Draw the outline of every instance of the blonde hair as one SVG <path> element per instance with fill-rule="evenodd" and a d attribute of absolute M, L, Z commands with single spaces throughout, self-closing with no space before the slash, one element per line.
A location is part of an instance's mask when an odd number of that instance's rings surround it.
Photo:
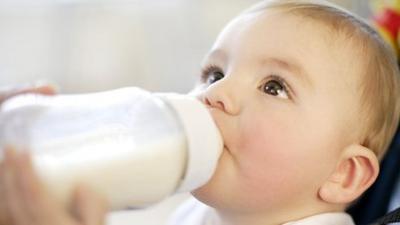
<path fill-rule="evenodd" d="M 243 14 L 261 12 L 267 9 L 277 9 L 314 20 L 321 23 L 353 43 L 363 55 L 365 67 L 362 72 L 363 78 L 360 87 L 361 110 L 360 117 L 363 122 L 361 132 L 361 144 L 375 152 L 378 158 L 382 158 L 392 140 L 397 128 L 399 120 L 400 110 L 399 98 L 400 78 L 398 66 L 394 51 L 388 46 L 374 29 L 361 19 L 346 10 L 325 1 L 311 0 L 271 0 L 267 1 L 263 1 L 251 8 L 243 12 Z"/>

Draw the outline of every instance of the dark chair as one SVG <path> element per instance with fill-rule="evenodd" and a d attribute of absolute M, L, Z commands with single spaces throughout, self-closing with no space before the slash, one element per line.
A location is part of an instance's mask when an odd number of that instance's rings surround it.
<path fill-rule="evenodd" d="M 400 178 L 399 174 L 400 170 L 400 129 L 398 129 L 392 143 L 381 164 L 381 170 L 376 182 L 361 198 L 357 203 L 348 209 L 348 211 L 353 217 L 356 225 L 367 225 L 372 223 L 387 213 L 388 207 L 398 178 L 399 180 Z"/>

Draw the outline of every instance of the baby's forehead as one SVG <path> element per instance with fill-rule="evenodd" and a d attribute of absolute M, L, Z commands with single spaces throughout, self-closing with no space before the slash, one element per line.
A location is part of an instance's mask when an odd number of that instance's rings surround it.
<path fill-rule="evenodd" d="M 270 25 L 275 23 L 290 28 L 285 34 L 287 38 L 286 41 L 287 44 L 294 44 L 293 51 L 300 51 L 305 46 L 299 39 L 305 36 L 305 41 L 311 43 L 310 47 L 318 48 L 322 51 L 326 51 L 331 55 L 331 59 L 336 61 L 327 61 L 324 63 L 338 63 L 338 66 L 348 66 L 355 68 L 359 65 L 364 65 L 367 60 L 366 53 L 370 50 L 368 46 L 368 37 L 364 31 L 365 27 L 360 27 L 359 24 L 353 24 L 353 19 L 347 17 L 343 18 L 343 15 L 337 15 L 332 12 L 315 12 L 315 15 L 311 12 L 291 10 L 273 9 L 267 9 L 253 13 L 243 14 L 236 19 L 244 21 L 249 20 L 249 16 L 254 18 L 253 26 L 258 26 L 254 29 L 264 30 L 266 35 L 262 37 L 266 39 L 270 38 L 281 29 L 285 27 L 273 26 L 272 28 Z M 249 33 L 249 35 L 258 35 L 258 32 Z M 344 21 L 338 21 L 340 17 Z M 302 52 L 304 55 L 308 52 Z M 350 22 L 346 20 L 351 20 Z"/>
<path fill-rule="evenodd" d="M 340 27 L 331 17 L 317 16 L 313 16 L 310 14 L 299 13 L 295 11 L 289 11 L 274 9 L 266 9 L 252 13 L 248 13 L 240 15 L 233 20 L 227 27 L 228 32 L 223 32 L 226 36 L 231 36 L 245 35 L 249 36 L 248 40 L 251 41 L 259 35 L 259 39 L 267 41 L 278 35 L 280 39 L 285 40 L 281 47 L 294 46 L 293 50 L 298 50 L 307 46 L 300 41 L 305 41 L 316 48 L 320 47 L 322 51 L 328 51 L 334 54 L 339 54 L 343 56 L 347 56 L 351 55 L 352 58 L 362 60 L 368 46 L 365 36 L 361 34 L 354 25 L 341 23 Z"/>

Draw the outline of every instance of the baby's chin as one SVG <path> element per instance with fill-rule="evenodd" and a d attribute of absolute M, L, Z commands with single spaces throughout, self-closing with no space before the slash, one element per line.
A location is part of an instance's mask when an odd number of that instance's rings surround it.
<path fill-rule="evenodd" d="M 226 203 L 232 200 L 231 197 L 235 197 L 235 189 L 236 191 L 238 186 L 236 172 L 237 168 L 235 167 L 234 162 L 230 153 L 225 148 L 219 161 L 215 172 L 211 178 L 207 183 L 191 192 L 194 197 L 205 204 L 215 208 L 222 205 L 220 204 Z"/>
<path fill-rule="evenodd" d="M 218 177 L 219 176 L 214 176 L 211 180 L 204 185 L 192 191 L 191 193 L 195 198 L 201 202 L 214 208 L 222 208 L 227 199 L 228 201 L 229 199 L 229 190 L 226 190 L 226 187 L 219 182 Z"/>
<path fill-rule="evenodd" d="M 212 178 L 211 180 L 207 182 L 207 183 L 200 187 L 192 191 L 191 192 L 192 195 L 197 199 L 202 202 L 207 199 L 208 199 L 212 191 L 211 187 Z"/>
<path fill-rule="evenodd" d="M 199 201 L 211 207 L 216 208 L 220 208 L 221 206 L 220 199 L 218 199 L 222 197 L 217 195 L 219 194 L 213 193 L 213 191 L 206 185 L 203 186 L 191 192 L 192 196 L 198 200 Z"/>
<path fill-rule="evenodd" d="M 216 174 L 214 174 L 212 178 L 205 184 L 198 188 L 192 191 L 191 193 L 195 198 L 204 203 L 207 204 L 212 202 L 213 198 L 215 198 L 219 191 L 218 191 L 217 178 Z"/>

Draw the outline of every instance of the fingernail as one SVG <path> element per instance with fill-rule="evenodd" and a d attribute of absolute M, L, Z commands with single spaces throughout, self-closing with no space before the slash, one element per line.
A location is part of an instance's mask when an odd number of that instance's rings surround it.
<path fill-rule="evenodd" d="M 51 82 L 47 80 L 38 80 L 33 83 L 33 87 L 37 89 L 40 88 L 49 88 L 55 91 L 56 92 L 58 92 L 60 89 L 60 87 L 53 82 Z"/>

